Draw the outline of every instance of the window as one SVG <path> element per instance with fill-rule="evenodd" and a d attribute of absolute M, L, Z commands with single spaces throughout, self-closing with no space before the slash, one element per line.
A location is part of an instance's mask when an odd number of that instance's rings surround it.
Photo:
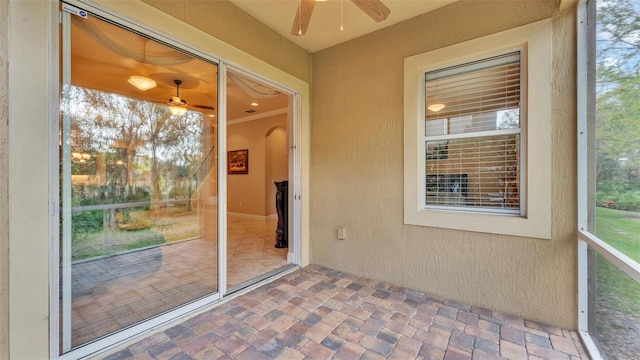
<path fill-rule="evenodd" d="M 520 182 L 521 164 L 521 88 L 522 77 L 520 63 L 521 51 L 509 53 L 457 66 L 425 72 L 425 85 L 425 207 L 442 208 L 453 210 L 480 211 L 513 214 L 521 214 Z"/>
<path fill-rule="evenodd" d="M 406 224 L 549 239 L 551 235 L 551 62 L 551 26 L 548 19 L 488 36 L 405 58 L 404 69 L 404 216 Z"/>

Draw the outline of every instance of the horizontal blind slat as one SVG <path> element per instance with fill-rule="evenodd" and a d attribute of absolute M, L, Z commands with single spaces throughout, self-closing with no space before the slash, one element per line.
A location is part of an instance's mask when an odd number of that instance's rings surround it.
<path fill-rule="evenodd" d="M 520 58 L 519 51 L 468 64 L 427 73 L 425 76 L 426 100 L 427 107 L 432 104 L 443 104 L 444 108 L 438 112 L 426 111 L 426 120 L 438 119 L 445 117 L 479 114 L 485 112 L 492 112 L 520 107 Z"/>
<path fill-rule="evenodd" d="M 439 150 L 432 153 L 432 158 L 427 154 L 426 164 L 425 205 L 430 206 L 444 206 L 505 209 L 512 211 L 519 209 L 520 197 L 519 191 L 520 185 L 518 157 L 519 159 L 520 134 L 514 134 L 507 135 L 451 140 L 445 142 L 425 142 L 426 149 L 437 146 Z"/>

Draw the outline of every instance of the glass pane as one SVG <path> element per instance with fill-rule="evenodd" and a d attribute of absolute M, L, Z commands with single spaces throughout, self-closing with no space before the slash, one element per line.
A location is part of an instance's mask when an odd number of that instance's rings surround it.
<path fill-rule="evenodd" d="M 590 308 L 594 309 L 591 315 L 595 318 L 595 325 L 590 329 L 590 333 L 607 359 L 635 359 L 640 353 L 640 284 L 621 271 L 612 263 L 601 255 L 590 256 L 589 266 L 595 269 L 595 275 L 590 288 Z"/>
<path fill-rule="evenodd" d="M 216 166 L 217 152 L 215 131 L 217 96 L 217 66 L 91 16 L 87 20 L 73 15 L 71 21 L 70 84 L 63 84 L 61 139 L 61 293 L 61 353 L 217 291 L 217 235 L 216 214 L 217 176 Z"/>
<path fill-rule="evenodd" d="M 640 2 L 636 0 L 620 1 L 596 1 L 595 5 L 597 14 L 594 32 L 595 58 L 595 92 L 595 113 L 593 117 L 595 124 L 594 166 L 596 187 L 595 206 L 595 230 L 598 237 L 635 261 L 640 261 L 640 243 L 638 239 L 640 232 L 640 152 L 638 146 L 640 135 L 638 120 L 640 85 L 640 27 L 637 20 L 640 10 Z M 600 255 L 589 254 L 589 306 L 595 310 L 589 313 L 589 332 L 596 340 L 606 359 L 636 359 L 640 353 L 640 285 L 621 271 L 612 263 Z"/>
<path fill-rule="evenodd" d="M 513 128 L 519 128 L 520 85 L 521 81 L 520 62 L 520 52 L 516 52 L 453 67 L 425 73 L 425 112 L 427 124 L 433 121 L 437 122 L 443 119 L 451 119 L 450 128 L 446 130 L 445 134 L 453 134 L 466 132 L 489 131 L 498 129 Z"/>
<path fill-rule="evenodd" d="M 520 126 L 520 112 L 517 107 L 516 109 L 512 109 L 496 111 L 488 111 L 473 115 L 453 116 L 450 118 L 439 118 L 427 119 L 425 123 L 425 137 L 452 134 L 460 134 L 473 132 L 486 131 L 509 129 L 518 129 Z"/>
<path fill-rule="evenodd" d="M 640 156 L 640 122 L 638 97 L 640 93 L 640 28 L 636 20 L 640 12 L 640 1 L 621 1 L 611 2 L 597 1 L 596 50 L 596 109 L 595 124 L 596 144 L 595 148 L 596 166 L 596 199 L 597 233 L 600 238 L 635 260 L 640 262 L 640 242 L 635 240 L 640 233 Z"/>
<path fill-rule="evenodd" d="M 467 209 L 496 209 L 507 212 L 519 212 L 520 206 L 520 181 L 519 158 L 520 147 L 519 134 L 511 135 L 450 140 L 446 141 L 429 141 L 425 142 L 426 150 L 426 194 L 425 205 L 430 206 L 448 206 L 463 207 Z"/>
<path fill-rule="evenodd" d="M 279 269 L 288 264 L 288 254 L 291 248 L 288 234 L 289 214 L 289 127 L 291 96 L 276 89 L 273 86 L 230 69 L 227 73 L 227 104 L 229 120 L 227 128 L 227 174 L 227 286 L 230 291 L 235 291 L 253 282 L 262 275 Z"/>

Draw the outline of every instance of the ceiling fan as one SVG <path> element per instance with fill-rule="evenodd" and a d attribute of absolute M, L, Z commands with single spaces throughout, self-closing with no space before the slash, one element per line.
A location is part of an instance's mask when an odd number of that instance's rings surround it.
<path fill-rule="evenodd" d="M 317 0 L 300 0 L 292 28 L 291 33 L 292 35 L 299 36 L 305 34 L 307 30 L 315 4 Z M 383 4 L 380 0 L 350 0 L 376 22 L 380 22 L 386 19 L 390 13 L 390 9 Z"/>
<path fill-rule="evenodd" d="M 179 88 L 183 81 L 179 79 L 174 79 L 173 81 L 176 86 L 176 96 L 171 96 L 168 102 L 169 108 L 173 115 L 182 115 L 186 112 L 188 108 L 197 108 L 209 110 L 215 110 L 215 108 L 211 106 L 203 105 L 191 104 L 187 104 L 186 100 L 179 97 Z"/>

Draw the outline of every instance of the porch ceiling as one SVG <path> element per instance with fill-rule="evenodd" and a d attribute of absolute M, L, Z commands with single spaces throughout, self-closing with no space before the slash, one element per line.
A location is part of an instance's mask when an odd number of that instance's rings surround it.
<path fill-rule="evenodd" d="M 86 19 L 74 16 L 72 20 L 71 53 L 71 85 L 116 94 L 166 105 L 171 96 L 176 96 L 176 86 L 174 80 L 181 80 L 180 95 L 188 104 L 204 106 L 192 108 L 206 115 L 216 116 L 218 107 L 217 66 L 200 58 L 189 56 L 169 46 L 146 38 L 136 33 L 90 16 Z M 261 96 L 260 92 L 272 91 L 244 78 L 235 77 L 227 82 L 227 98 L 228 102 L 227 119 L 232 120 L 243 118 L 251 115 L 267 114 L 288 109 L 288 95 L 282 94 L 275 96 Z M 157 86 L 144 92 L 127 83 L 130 76 L 143 76 L 156 80 Z M 257 86 L 258 91 L 250 91 Z"/>
<path fill-rule="evenodd" d="M 350 0 L 316 0 L 307 32 L 301 36 L 292 35 L 291 30 L 295 18 L 299 0 L 230 0 L 235 4 L 291 41 L 311 52 L 315 52 L 349 40 L 381 29 L 457 1 L 458 0 L 431 0 L 427 1 L 405 0 L 380 0 L 391 12 L 386 19 L 377 23 L 368 16 Z M 339 29 L 342 21 L 344 30 Z"/>

